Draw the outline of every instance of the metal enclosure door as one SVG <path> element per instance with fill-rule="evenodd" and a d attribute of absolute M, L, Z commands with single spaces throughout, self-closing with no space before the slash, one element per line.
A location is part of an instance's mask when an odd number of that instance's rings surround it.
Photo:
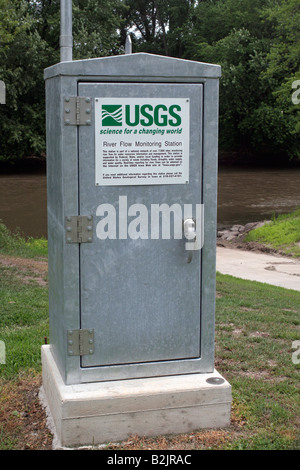
<path fill-rule="evenodd" d="M 78 84 L 78 96 L 90 96 L 95 106 L 95 98 L 131 98 L 133 102 L 142 98 L 184 98 L 190 101 L 189 183 L 185 184 L 95 185 L 95 125 L 79 127 L 79 201 L 80 215 L 92 215 L 94 220 L 93 242 L 80 244 L 80 277 L 81 329 L 94 329 L 94 354 L 82 356 L 81 368 L 118 368 L 122 377 L 132 377 L 134 368 L 129 372 L 128 365 L 138 365 L 146 370 L 138 375 L 160 375 L 155 371 L 162 362 L 167 365 L 163 372 L 169 371 L 168 364 L 172 367 L 172 363 L 181 364 L 177 372 L 184 372 L 184 363 L 201 357 L 201 250 L 193 252 L 192 262 L 188 263 L 188 253 L 185 248 L 186 239 L 161 239 L 130 239 L 99 239 L 96 234 L 96 227 L 101 218 L 97 214 L 97 208 L 101 203 L 115 206 L 117 224 L 120 197 L 126 198 L 128 208 L 136 203 L 145 205 L 150 213 L 152 204 L 180 204 L 183 209 L 184 204 L 202 204 L 202 118 L 203 84 L 113 83 L 89 83 Z M 128 222 L 134 219 L 128 215 Z M 94 115 L 93 120 L 99 117 Z"/>

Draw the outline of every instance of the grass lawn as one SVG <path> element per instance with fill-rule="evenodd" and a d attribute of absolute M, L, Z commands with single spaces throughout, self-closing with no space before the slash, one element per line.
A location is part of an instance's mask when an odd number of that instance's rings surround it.
<path fill-rule="evenodd" d="M 148 449 L 159 450 L 168 449 L 187 450 L 210 449 L 275 450 L 300 448 L 299 423 L 300 412 L 299 391 L 299 364 L 295 363 L 300 356 L 293 347 L 293 343 L 300 340 L 300 292 L 293 291 L 217 274 L 215 362 L 216 368 L 232 385 L 233 400 L 231 425 L 227 429 L 202 430 L 176 436 L 162 436 L 150 439 L 134 436 L 127 441 L 117 445 L 109 443 L 106 448 L 132 450 Z M 33 259 L 19 258 L 9 249 L 9 256 L 4 245 L 0 246 L 0 340 L 5 344 L 6 364 L 0 364 L 0 450 L 11 449 L 51 449 L 51 436 L 46 427 L 45 415 L 37 397 L 41 381 L 40 348 L 48 334 L 47 264 L 44 258 L 43 243 L 38 243 Z"/>
<path fill-rule="evenodd" d="M 290 256 L 300 257 L 300 208 L 294 212 L 289 214 L 279 215 L 278 217 L 274 217 L 270 223 L 249 232 L 245 239 L 246 242 L 257 242 L 282 252 Z"/>
<path fill-rule="evenodd" d="M 299 365 L 292 363 L 293 342 L 300 339 L 300 293 L 259 283 L 240 280 L 229 276 L 217 275 L 216 339 L 216 367 L 232 385 L 233 395 L 233 416 L 243 422 L 241 436 L 226 444 L 226 448 L 243 449 L 273 449 L 300 448 L 299 434 L 300 407 L 299 394 Z"/>

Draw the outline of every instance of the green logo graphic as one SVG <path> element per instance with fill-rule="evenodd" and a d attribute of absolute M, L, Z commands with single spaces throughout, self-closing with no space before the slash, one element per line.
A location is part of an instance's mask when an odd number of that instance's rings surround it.
<path fill-rule="evenodd" d="M 122 105 L 102 105 L 102 125 L 105 126 L 122 126 Z"/>

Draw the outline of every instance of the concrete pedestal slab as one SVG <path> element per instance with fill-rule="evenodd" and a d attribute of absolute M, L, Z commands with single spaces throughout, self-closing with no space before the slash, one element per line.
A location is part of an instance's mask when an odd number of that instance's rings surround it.
<path fill-rule="evenodd" d="M 53 358 L 50 345 L 43 345 L 42 350 L 43 384 L 43 392 L 50 415 L 55 427 L 55 432 L 59 447 L 71 447 L 122 441 L 133 435 L 150 436 L 188 432 L 203 428 L 219 428 L 228 426 L 230 422 L 231 400 L 231 386 L 216 370 L 212 373 L 206 374 L 194 374 L 136 379 L 81 384 L 75 385 L 65 385 Z"/>

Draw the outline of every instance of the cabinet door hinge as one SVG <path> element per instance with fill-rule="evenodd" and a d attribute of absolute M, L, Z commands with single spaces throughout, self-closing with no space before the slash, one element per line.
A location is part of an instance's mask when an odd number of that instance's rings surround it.
<path fill-rule="evenodd" d="M 92 99 L 89 97 L 64 97 L 64 121 L 65 125 L 79 125 L 77 126 L 91 125 L 92 113 Z"/>
<path fill-rule="evenodd" d="M 66 239 L 66 243 L 91 243 L 93 240 L 93 218 L 90 214 L 89 216 L 67 216 L 65 219 Z"/>
<path fill-rule="evenodd" d="M 90 355 L 94 353 L 94 329 L 80 329 L 78 330 L 68 330 L 67 335 L 67 347 L 69 356 L 77 356 Z"/>

